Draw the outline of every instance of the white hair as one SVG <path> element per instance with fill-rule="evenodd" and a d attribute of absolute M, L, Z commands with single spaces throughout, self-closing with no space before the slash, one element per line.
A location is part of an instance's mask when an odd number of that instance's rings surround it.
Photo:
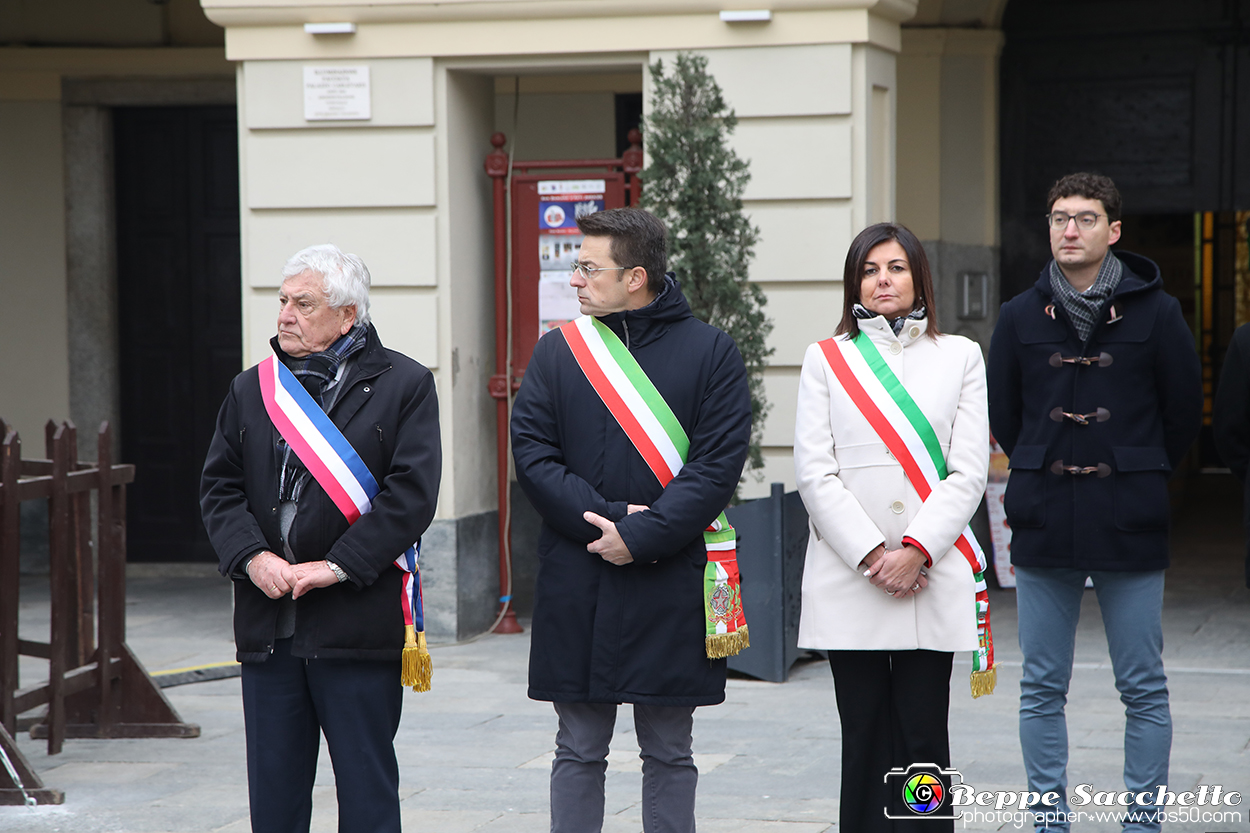
<path fill-rule="evenodd" d="M 370 323 L 369 307 L 370 272 L 357 255 L 345 253 L 333 244 L 321 244 L 308 247 L 298 252 L 289 259 L 281 271 L 284 281 L 309 271 L 316 273 L 322 277 L 329 305 L 335 309 L 354 305 L 358 324 Z"/>

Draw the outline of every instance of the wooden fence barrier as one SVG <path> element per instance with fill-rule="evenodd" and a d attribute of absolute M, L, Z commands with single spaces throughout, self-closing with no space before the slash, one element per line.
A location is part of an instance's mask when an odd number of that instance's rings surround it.
<path fill-rule="evenodd" d="M 21 459 L 21 439 L 0 421 L 0 616 L 0 723 L 10 736 L 18 732 L 18 715 L 46 704 L 46 715 L 30 729 L 32 738 L 48 738 L 48 754 L 59 754 L 66 738 L 198 737 L 199 726 L 184 723 L 125 642 L 125 485 L 134 480 L 134 465 L 112 464 L 110 427 L 100 424 L 97 462 L 77 461 L 76 428 L 70 423 L 48 423 L 45 433 L 47 459 Z M 20 639 L 18 629 L 20 533 L 20 502 L 31 500 L 48 501 L 51 602 L 50 640 L 46 643 Z M 19 689 L 18 655 L 46 658 L 49 662 L 48 681 L 42 684 Z M 5 769 L 0 766 L 0 804 L 24 800 Z M 91 494 L 97 494 L 95 553 L 93 560 L 90 515 Z M 16 767 L 32 773 L 24 759 Z"/>

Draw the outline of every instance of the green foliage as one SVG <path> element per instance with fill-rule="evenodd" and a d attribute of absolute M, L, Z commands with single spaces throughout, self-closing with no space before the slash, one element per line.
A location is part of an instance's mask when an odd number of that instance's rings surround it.
<path fill-rule="evenodd" d="M 773 350 L 765 345 L 773 324 L 762 311 L 767 299 L 759 286 L 748 281 L 750 264 L 759 233 L 743 212 L 742 195 L 750 177 L 747 162 L 740 160 L 727 141 L 738 123 L 714 78 L 707 73 L 705 56 L 679 52 L 668 75 L 661 60 L 650 67 L 653 90 L 652 107 L 642 129 L 649 163 L 643 174 L 642 206 L 660 218 L 669 230 L 669 264 L 680 280 L 695 316 L 729 334 L 737 344 L 748 370 L 753 422 L 747 471 L 758 471 L 763 465 L 761 446 L 763 424 L 769 409 L 763 386 L 763 371 Z"/>

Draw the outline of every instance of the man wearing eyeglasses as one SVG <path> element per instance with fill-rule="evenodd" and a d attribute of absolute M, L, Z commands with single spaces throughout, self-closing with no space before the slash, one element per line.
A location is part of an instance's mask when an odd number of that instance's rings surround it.
<path fill-rule="evenodd" d="M 1121 197 L 1109 177 L 1079 172 L 1059 179 L 1049 191 L 1046 218 L 1053 257 L 1033 287 L 1004 304 L 991 343 L 988 366 L 990 418 L 992 433 L 1009 456 L 1012 470 L 1004 500 L 1013 535 L 1011 557 L 1016 577 L 1020 644 L 1023 656 L 1019 731 L 1029 791 L 1060 796 L 1056 807 L 1035 807 L 1037 830 L 1068 831 L 1066 697 L 1072 671 L 1075 634 L 1087 577 L 1092 581 L 1105 628 L 1116 683 L 1126 710 L 1124 782 L 1139 800 L 1167 783 L 1172 729 L 1162 651 L 1161 614 L 1165 569 L 1168 565 L 1169 480 L 1198 434 L 1203 404 L 1200 364 L 1178 301 L 1163 291 L 1159 268 L 1146 257 L 1108 248 L 1121 237 Z M 1152 800 L 1139 801 L 1125 810 L 1125 831 L 1158 831 L 1161 823 Z"/>
<path fill-rule="evenodd" d="M 741 477 L 751 430 L 750 396 L 744 363 L 730 336 L 694 318 L 676 279 L 666 272 L 666 229 L 654 215 L 627 207 L 577 218 L 585 239 L 570 279 L 584 317 L 540 338 L 513 406 L 511 431 L 518 482 L 542 517 L 531 639 L 529 697 L 553 702 L 559 723 L 550 786 L 552 833 L 593 833 L 603 826 L 606 761 L 620 703 L 633 703 L 633 724 L 642 759 L 642 820 L 646 833 L 692 833 L 698 773 L 692 757 L 693 709 L 724 701 L 726 660 L 708 658 L 703 584 L 710 554 L 703 534 L 728 504 Z M 688 452 L 681 460 L 662 455 L 666 436 L 688 438 Z M 665 485 L 656 469 L 670 463 L 674 470 Z"/>

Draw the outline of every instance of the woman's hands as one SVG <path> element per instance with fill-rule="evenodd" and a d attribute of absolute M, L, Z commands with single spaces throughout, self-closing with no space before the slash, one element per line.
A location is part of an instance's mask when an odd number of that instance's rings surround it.
<path fill-rule="evenodd" d="M 926 558 L 923 552 L 913 545 L 908 544 L 899 549 L 886 551 L 883 543 L 869 553 L 859 564 L 859 569 L 870 582 L 895 599 L 904 599 L 914 595 L 927 586 L 927 575 L 922 569 L 926 562 Z"/>

